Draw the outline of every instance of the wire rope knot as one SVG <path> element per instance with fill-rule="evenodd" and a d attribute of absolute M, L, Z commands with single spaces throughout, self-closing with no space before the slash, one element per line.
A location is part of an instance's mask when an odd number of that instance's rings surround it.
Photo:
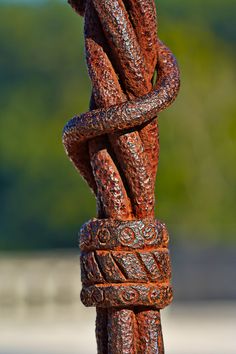
<path fill-rule="evenodd" d="M 155 219 L 154 210 L 155 204 L 154 189 L 159 156 L 159 139 L 158 114 L 172 104 L 178 94 L 180 83 L 179 69 L 175 57 L 167 46 L 161 42 L 157 35 L 156 9 L 154 0 L 68 0 L 70 4 L 78 14 L 84 17 L 84 31 L 86 60 L 92 87 L 89 111 L 75 116 L 68 121 L 63 131 L 63 142 L 67 155 L 95 194 L 97 202 L 97 217 L 84 224 L 80 233 L 82 291 L 81 300 L 85 306 L 97 306 L 96 330 L 98 354 L 135 354 L 139 353 L 164 354 L 160 316 L 160 310 L 169 304 L 172 298 L 170 258 L 168 248 L 168 233 L 164 224 Z"/>

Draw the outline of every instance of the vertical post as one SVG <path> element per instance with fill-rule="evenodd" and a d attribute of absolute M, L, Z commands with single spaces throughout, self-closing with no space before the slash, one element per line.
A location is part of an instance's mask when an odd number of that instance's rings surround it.
<path fill-rule="evenodd" d="M 169 304 L 172 299 L 170 260 L 168 248 L 168 235 L 165 225 L 154 218 L 154 188 L 159 155 L 159 136 L 157 114 L 171 104 L 176 97 L 179 89 L 179 71 L 174 57 L 170 51 L 157 37 L 155 0 L 68 0 L 73 8 L 84 17 L 84 30 L 86 57 L 89 75 L 92 83 L 92 92 L 90 104 L 90 112 L 74 117 L 64 128 L 63 141 L 67 154 L 81 174 L 86 180 L 96 196 L 98 208 L 98 218 L 91 220 L 82 227 L 80 235 L 82 288 L 81 299 L 85 306 L 97 306 L 96 333 L 99 354 L 108 354 L 164 353 L 160 314 L 160 310 Z M 157 82 L 151 84 L 156 70 Z"/>

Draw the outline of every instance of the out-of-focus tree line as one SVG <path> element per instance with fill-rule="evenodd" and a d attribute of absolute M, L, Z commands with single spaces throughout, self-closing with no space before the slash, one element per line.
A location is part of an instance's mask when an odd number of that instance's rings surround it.
<path fill-rule="evenodd" d="M 0 249 L 33 249 L 70 247 L 75 245 L 77 231 L 83 222 L 95 215 L 95 201 L 86 184 L 74 169 L 64 153 L 61 141 L 62 128 L 71 116 L 87 110 L 90 96 L 90 85 L 86 69 L 83 51 L 83 22 L 65 2 L 49 1 L 42 4 L 34 3 L 13 5 L 9 2 L 0 5 L 0 107 L 1 121 L 0 154 L 1 160 L 0 183 L 1 196 Z M 187 0 L 159 0 L 157 4 L 160 36 L 170 47 L 177 56 L 182 75 L 182 86 L 178 101 L 168 110 L 160 115 L 161 156 L 156 186 L 157 216 L 168 224 L 175 242 L 193 239 L 197 242 L 233 242 L 236 229 L 236 118 L 235 91 L 236 87 L 235 50 L 233 45 L 236 35 L 233 19 L 236 8 L 235 1 Z"/>

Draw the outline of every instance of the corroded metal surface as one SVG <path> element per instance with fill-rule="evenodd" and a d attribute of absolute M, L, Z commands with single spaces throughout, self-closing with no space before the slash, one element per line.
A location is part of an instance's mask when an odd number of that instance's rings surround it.
<path fill-rule="evenodd" d="M 127 221 L 120 221 L 107 219 L 99 220 L 95 219 L 84 225 L 81 231 L 81 238 L 80 247 L 82 252 L 81 257 L 81 264 L 83 288 L 81 296 L 82 301 L 86 306 L 109 307 L 125 307 L 130 305 L 134 306 L 154 306 L 160 309 L 169 304 L 172 299 L 172 290 L 170 284 L 170 261 L 168 248 L 168 235 L 165 226 L 159 222 L 151 220 Z"/>
<path fill-rule="evenodd" d="M 98 218 L 90 221 L 83 226 L 80 239 L 82 280 L 83 284 L 81 299 L 86 306 L 97 306 L 96 332 L 99 354 L 138 353 L 164 353 L 159 310 L 169 304 L 172 299 L 170 261 L 168 247 L 168 235 L 165 225 L 154 219 L 154 187 L 159 155 L 159 139 L 157 115 L 174 101 L 179 89 L 179 71 L 173 53 L 157 38 L 155 0 L 68 0 L 76 12 L 84 17 L 84 29 L 86 57 L 89 75 L 92 82 L 92 93 L 90 103 L 90 112 L 76 116 L 70 120 L 64 128 L 63 141 L 68 156 L 92 189 L 97 199 Z"/>

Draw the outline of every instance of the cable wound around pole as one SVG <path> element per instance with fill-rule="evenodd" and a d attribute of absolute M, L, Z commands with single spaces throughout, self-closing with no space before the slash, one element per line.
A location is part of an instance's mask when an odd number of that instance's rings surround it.
<path fill-rule="evenodd" d="M 67 155 L 93 191 L 97 199 L 98 215 L 82 226 L 79 241 L 81 253 L 80 263 L 82 284 L 81 301 L 86 306 L 96 306 L 97 310 L 96 331 L 98 354 L 135 354 L 140 353 L 163 354 L 164 350 L 161 326 L 160 311 L 172 301 L 171 272 L 170 256 L 168 247 L 169 237 L 165 224 L 154 218 L 155 199 L 154 194 L 155 180 L 159 157 L 159 134 L 157 117 L 159 113 L 171 105 L 177 96 L 180 85 L 179 69 L 175 58 L 169 48 L 158 39 L 155 4 L 154 0 L 67 0 L 78 14 L 84 17 L 85 48 L 88 71 L 92 85 L 90 111 L 73 117 L 65 126 L 63 132 L 63 142 Z M 152 83 L 155 76 L 157 81 Z"/>

